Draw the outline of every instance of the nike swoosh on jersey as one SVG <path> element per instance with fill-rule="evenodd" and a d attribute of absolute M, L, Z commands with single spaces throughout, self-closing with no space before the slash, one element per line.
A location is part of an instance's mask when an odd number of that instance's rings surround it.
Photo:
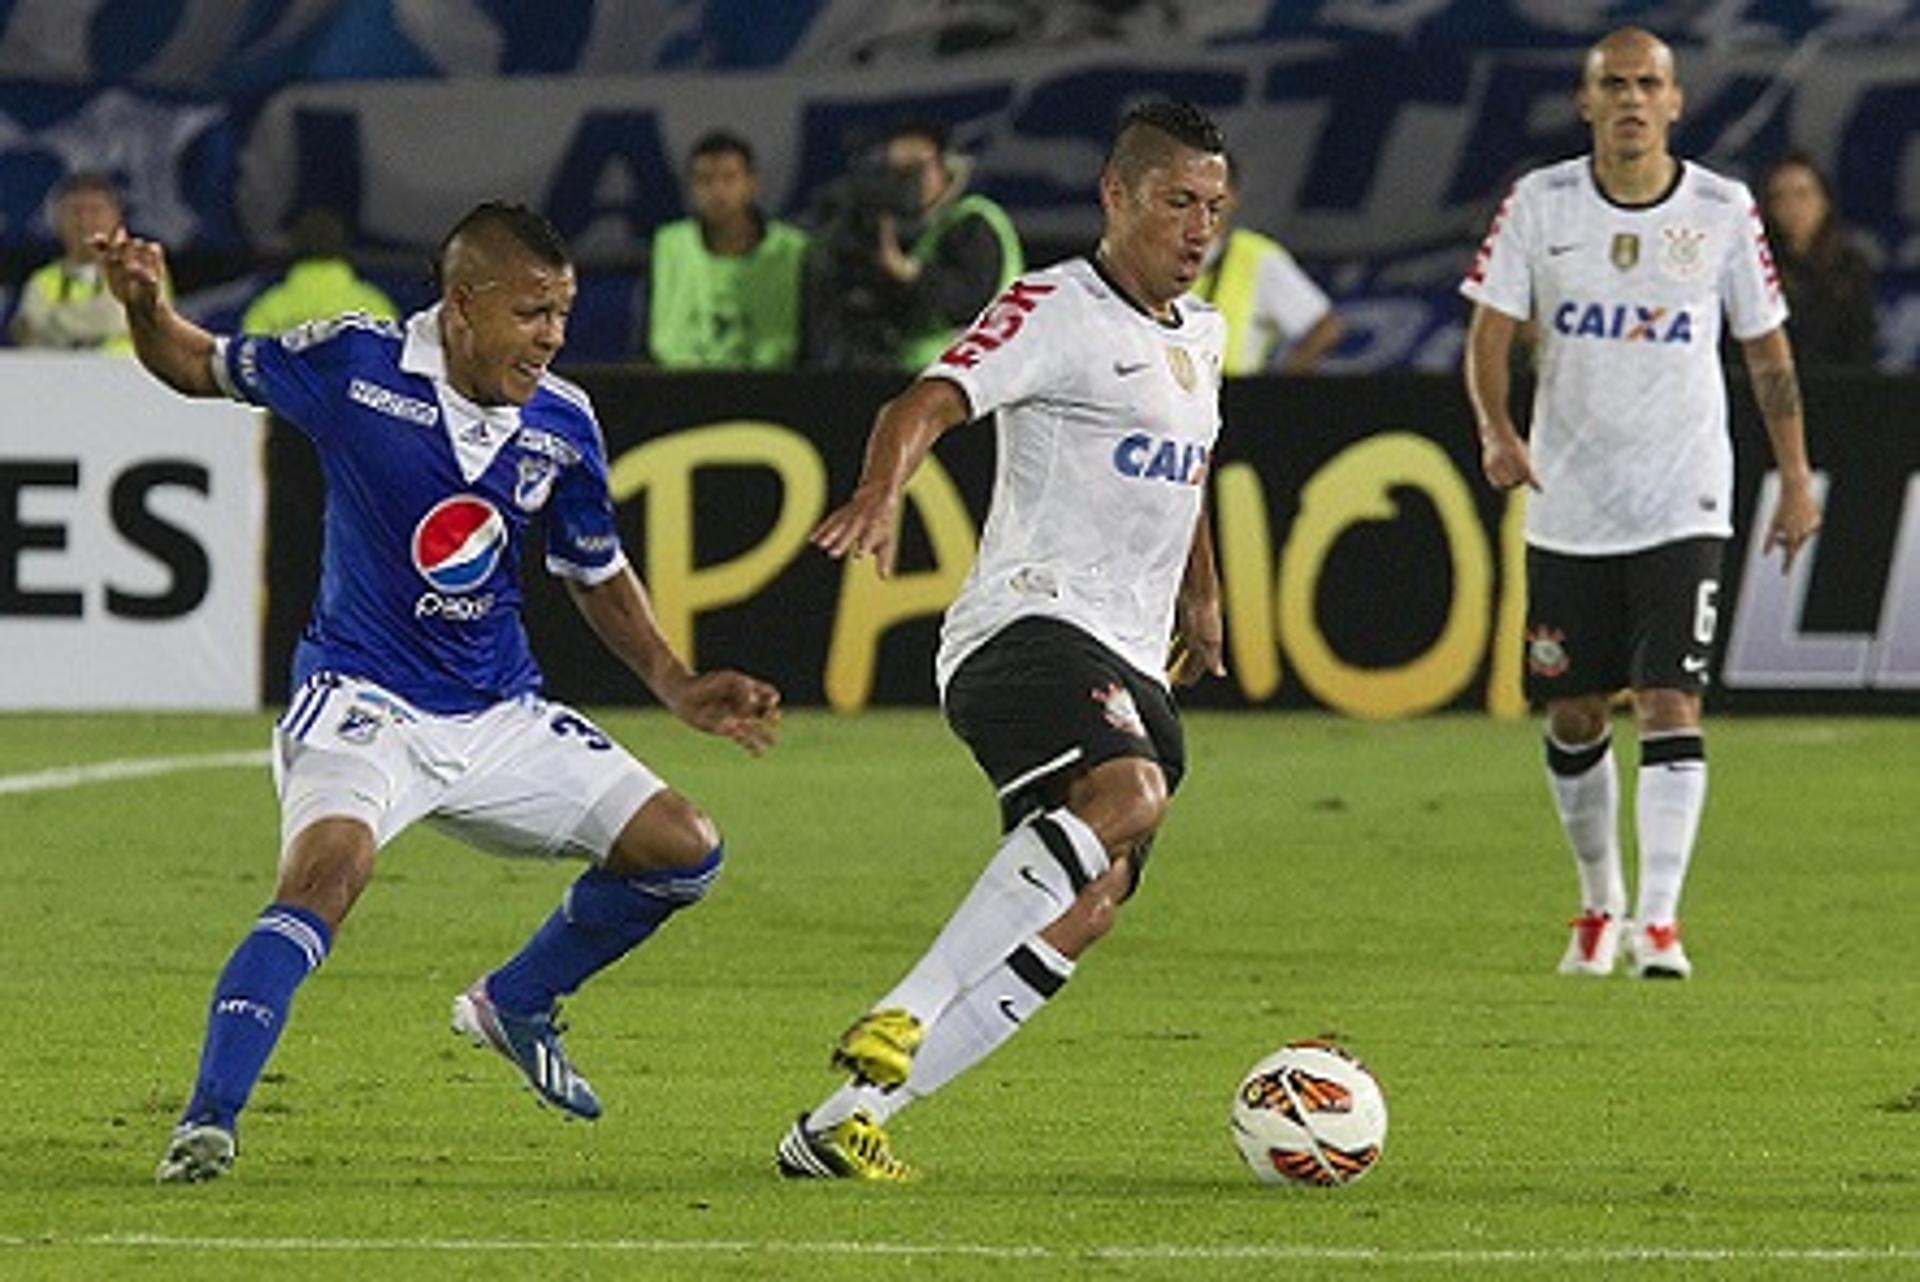
<path fill-rule="evenodd" d="M 1579 248 L 1578 243 L 1573 244 L 1555 245 L 1549 245 L 1547 251 L 1550 256 L 1559 256 Z"/>
<path fill-rule="evenodd" d="M 1113 365 L 1113 370 L 1116 375 L 1123 378 L 1128 377 L 1147 368 L 1150 363 L 1145 361 L 1134 363 L 1115 361 Z"/>
<path fill-rule="evenodd" d="M 1003 997 L 998 1000 L 998 1009 L 1008 1020 L 1017 1025 L 1023 1022 L 1013 1008 L 1012 999 L 1007 997 Z"/>

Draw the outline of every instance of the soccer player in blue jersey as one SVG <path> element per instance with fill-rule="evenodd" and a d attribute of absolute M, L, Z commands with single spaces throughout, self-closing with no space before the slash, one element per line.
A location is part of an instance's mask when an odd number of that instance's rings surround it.
<path fill-rule="evenodd" d="M 561 348 L 576 282 L 563 244 L 545 219 L 519 206 L 483 203 L 451 231 L 438 256 L 441 302 L 398 325 L 349 316 L 271 337 L 216 337 L 179 315 L 165 299 L 162 248 L 119 231 L 99 241 L 111 290 L 125 304 L 138 357 L 153 374 L 185 395 L 230 397 L 268 408 L 306 433 L 318 452 L 328 486 L 321 581 L 314 614 L 294 654 L 292 703 L 274 731 L 273 771 L 283 819 L 275 897 L 228 960 L 215 985 L 197 1080 L 156 1174 L 162 1182 L 195 1182 L 223 1175 L 234 1162 L 236 1121 L 285 1023 L 295 988 L 326 956 L 335 932 L 373 873 L 377 850 L 418 818 L 497 853 L 584 856 L 591 864 L 520 952 L 453 1000 L 453 1028 L 511 1061 L 541 1098 L 570 1116 L 598 1117 L 601 1103 L 564 1052 L 553 1017 L 558 999 L 644 941 L 675 911 L 700 899 L 719 872 L 723 848 L 712 820 L 577 712 L 545 700 L 520 619 L 519 548 L 536 516 L 544 526 L 545 560 L 602 641 L 682 720 L 760 753 L 774 740 L 780 698 L 773 686 L 734 671 L 692 672 L 666 644 L 617 537 L 603 443 L 587 396 L 546 368 Z"/>

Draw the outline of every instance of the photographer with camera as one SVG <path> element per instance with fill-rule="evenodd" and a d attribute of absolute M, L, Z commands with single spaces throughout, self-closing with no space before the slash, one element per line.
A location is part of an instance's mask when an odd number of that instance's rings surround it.
<path fill-rule="evenodd" d="M 922 368 L 933 360 L 972 318 L 1025 268 L 1019 238 L 1006 211 L 986 196 L 966 191 L 969 159 L 947 150 L 948 131 L 935 123 L 913 122 L 895 125 L 880 144 L 860 156 L 848 173 L 828 187 L 816 208 L 814 246 L 808 262 L 809 364 L 823 368 Z"/>

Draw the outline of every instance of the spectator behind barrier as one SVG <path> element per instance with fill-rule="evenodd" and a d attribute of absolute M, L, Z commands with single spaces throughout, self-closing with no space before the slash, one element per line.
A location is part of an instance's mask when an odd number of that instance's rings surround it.
<path fill-rule="evenodd" d="M 122 206 L 114 186 L 103 174 L 82 171 L 71 175 L 55 189 L 48 216 L 62 247 L 62 256 L 38 268 L 22 286 L 20 302 L 7 331 L 12 342 L 23 347 L 100 350 L 129 355 L 132 351 L 124 310 L 108 291 L 99 270 L 99 253 L 91 243 L 93 236 L 109 234 L 122 223 Z"/>
<path fill-rule="evenodd" d="M 1230 376 L 1256 374 L 1268 369 L 1279 351 L 1278 371 L 1286 373 L 1310 373 L 1345 334 L 1344 326 L 1326 295 L 1279 242 L 1254 231 L 1229 226 L 1242 190 L 1242 167 L 1236 155 L 1227 153 L 1229 201 L 1221 232 L 1210 246 L 1203 270 L 1190 292 L 1220 309 L 1228 328 L 1224 370 Z"/>
<path fill-rule="evenodd" d="M 881 145 L 861 155 L 848 173 L 827 188 L 815 209 L 816 236 L 807 267 L 808 363 L 822 368 L 922 368 L 939 355 L 961 329 L 1025 268 L 1019 237 L 1005 211 L 988 197 L 966 191 L 971 161 L 948 150 L 948 132 L 940 125 L 915 122 L 895 125 Z"/>
<path fill-rule="evenodd" d="M 1789 307 L 1787 326 L 1797 361 L 1803 367 L 1872 367 L 1874 357 L 1875 333 L 1873 269 L 1836 214 L 1829 182 L 1806 153 L 1790 150 L 1765 171 L 1761 186 L 1765 222 Z"/>
<path fill-rule="evenodd" d="M 396 319 L 399 313 L 391 299 L 381 289 L 359 277 L 346 256 L 348 237 L 345 221 L 332 210 L 316 207 L 303 211 L 292 226 L 291 239 L 294 259 L 280 282 L 259 294 L 243 314 L 241 328 L 249 334 L 279 334 L 308 322 L 356 312 L 380 319 Z"/>
<path fill-rule="evenodd" d="M 785 369 L 796 364 L 801 340 L 801 284 L 808 239 L 798 227 L 766 216 L 759 207 L 757 181 L 750 144 L 733 134 L 717 130 L 702 137 L 691 150 L 686 167 L 687 196 L 694 216 L 663 225 L 653 236 L 649 273 L 641 285 L 646 323 L 635 328 L 651 361 L 676 369 Z"/>

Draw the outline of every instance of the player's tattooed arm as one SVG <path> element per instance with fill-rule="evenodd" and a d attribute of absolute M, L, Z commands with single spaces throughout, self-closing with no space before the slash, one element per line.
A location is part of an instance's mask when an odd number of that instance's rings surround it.
<path fill-rule="evenodd" d="M 1821 518 L 1805 442 L 1803 408 L 1791 347 L 1782 327 L 1741 343 L 1756 399 L 1767 432 L 1779 478 L 1778 497 L 1762 550 L 1782 549 L 1782 570 L 1790 570 L 1798 552 L 1820 528 Z"/>
<path fill-rule="evenodd" d="M 1752 381 L 1756 402 L 1764 420 L 1769 421 L 1785 418 L 1799 418 L 1802 414 L 1802 401 L 1795 369 L 1790 365 L 1783 368 L 1761 368 L 1753 370 Z"/>

